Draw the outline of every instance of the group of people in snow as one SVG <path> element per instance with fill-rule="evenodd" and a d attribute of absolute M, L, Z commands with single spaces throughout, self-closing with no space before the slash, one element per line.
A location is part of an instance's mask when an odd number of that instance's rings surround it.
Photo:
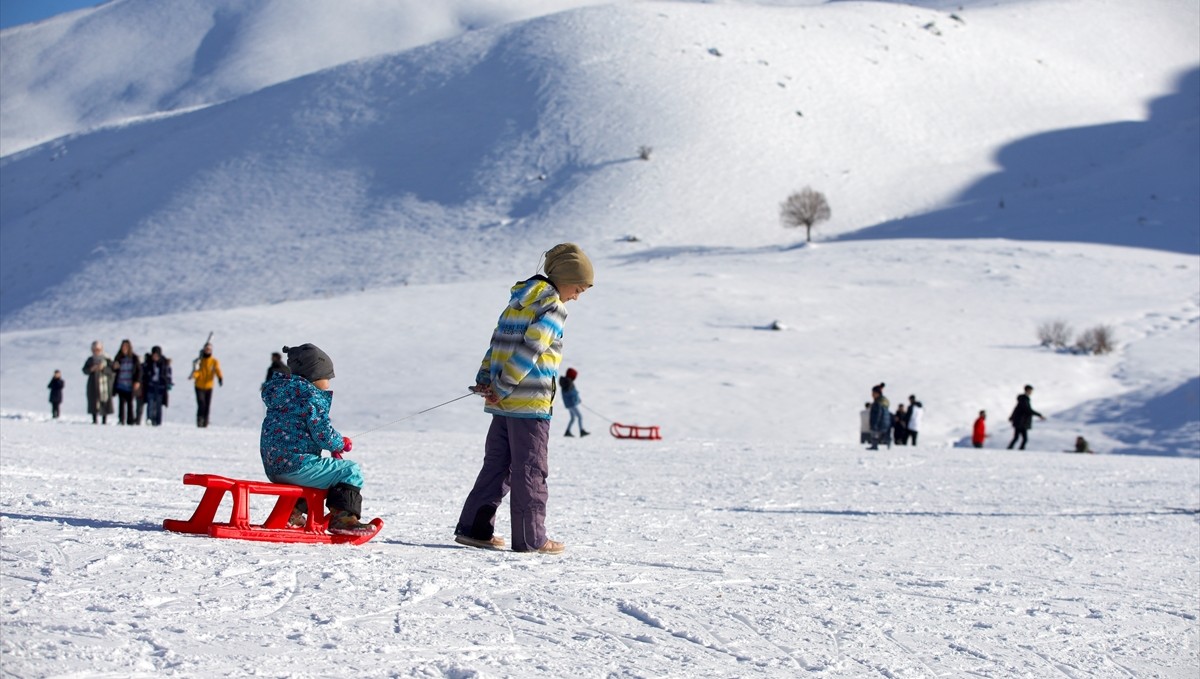
<path fill-rule="evenodd" d="M 909 396 L 907 405 L 900 404 L 895 413 L 891 413 L 889 401 L 883 394 L 885 384 L 881 383 L 872 387 L 872 401 L 865 404 L 860 416 L 860 443 L 869 444 L 869 450 L 877 450 L 880 443 L 889 444 L 893 441 L 898 445 L 916 445 L 924 411 L 922 403 L 913 395 Z M 1030 385 L 1025 385 L 1009 418 L 1013 428 L 1013 436 L 1007 448 L 1012 449 L 1019 443 L 1019 449 L 1024 450 L 1028 441 L 1028 432 L 1032 427 L 1034 418 L 1046 420 L 1042 414 L 1033 409 L 1031 399 L 1034 388 Z M 973 447 L 982 448 L 988 436 L 986 411 L 980 410 L 973 424 L 971 440 Z M 1074 452 L 1093 453 L 1085 439 L 1081 436 L 1076 439 Z"/>
<path fill-rule="evenodd" d="M 580 436 L 588 435 L 578 411 L 577 372 L 572 368 L 559 378 L 567 303 L 576 300 L 593 285 L 593 266 L 579 246 L 566 242 L 546 251 L 542 272 L 512 286 L 509 302 L 500 314 L 470 391 L 484 398 L 484 411 L 493 417 L 485 440 L 482 466 L 459 514 L 453 540 L 468 547 L 495 550 L 510 548 L 506 539 L 495 532 L 496 513 L 506 494 L 509 498 L 512 551 L 546 554 L 562 554 L 566 545 L 549 537 L 546 528 L 549 426 L 556 386 L 563 388 L 563 399 L 572 415 L 566 434 L 577 421 Z M 369 536 L 378 526 L 362 521 L 363 476 L 359 465 L 343 456 L 352 450 L 353 441 L 333 427 L 330 418 L 332 395 L 328 385 L 335 376 L 332 358 L 316 345 L 310 343 L 283 348 L 260 390 L 266 410 L 260 437 L 260 452 L 266 475 L 273 482 L 327 489 L 326 504 L 330 510 L 329 533 Z M 304 526 L 309 508 L 298 502 L 289 523 Z"/>
<path fill-rule="evenodd" d="M 87 411 L 94 424 L 106 424 L 109 416 L 116 412 L 119 425 L 140 425 L 145 417 L 146 424 L 161 426 L 164 409 L 169 406 L 169 396 L 174 385 L 172 360 L 164 355 L 161 347 L 156 345 L 139 359 L 130 339 L 123 339 L 115 356 L 108 357 L 101 341 L 92 341 L 91 354 L 85 361 L 82 371 L 86 378 Z M 224 384 L 219 362 L 212 356 L 212 344 L 206 344 L 193 364 L 189 379 L 195 381 L 197 404 L 197 426 L 206 427 L 214 383 Z M 65 383 L 60 370 L 56 370 L 48 386 L 53 419 L 60 417 Z"/>
<path fill-rule="evenodd" d="M 908 404 L 900 404 L 894 414 L 890 410 L 890 402 L 883 393 L 886 384 L 882 382 L 872 387 L 872 400 L 864 404 L 864 409 L 860 414 L 860 443 L 869 444 L 869 450 L 877 450 L 880 443 L 890 445 L 893 441 L 898 445 L 917 445 L 918 437 L 924 412 L 923 405 L 915 395 L 909 395 Z"/>

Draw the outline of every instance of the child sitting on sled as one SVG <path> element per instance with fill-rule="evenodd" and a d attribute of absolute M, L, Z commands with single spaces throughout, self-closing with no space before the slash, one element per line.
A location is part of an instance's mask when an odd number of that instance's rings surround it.
<path fill-rule="evenodd" d="M 326 503 L 330 510 L 329 533 L 343 535 L 363 535 L 373 533 L 377 527 L 360 522 L 362 476 L 357 462 L 341 458 L 343 453 L 351 451 L 352 441 L 333 428 L 329 417 L 332 395 L 328 382 L 335 377 L 332 361 L 326 353 L 314 345 L 307 343 L 297 347 L 283 347 L 291 375 L 275 370 L 262 386 L 261 394 L 266 410 L 260 437 L 260 451 L 266 475 L 271 482 L 328 489 Z M 307 507 L 301 498 L 291 518 L 290 525 L 304 525 Z M 330 450 L 333 457 L 322 457 L 322 450 Z"/>

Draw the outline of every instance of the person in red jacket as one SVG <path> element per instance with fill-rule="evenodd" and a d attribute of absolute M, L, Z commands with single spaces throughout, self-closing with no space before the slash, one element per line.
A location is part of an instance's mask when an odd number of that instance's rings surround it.
<path fill-rule="evenodd" d="M 975 448 L 982 448 L 986 437 L 986 412 L 981 409 L 977 418 L 974 423 L 972 439 L 972 443 Z"/>

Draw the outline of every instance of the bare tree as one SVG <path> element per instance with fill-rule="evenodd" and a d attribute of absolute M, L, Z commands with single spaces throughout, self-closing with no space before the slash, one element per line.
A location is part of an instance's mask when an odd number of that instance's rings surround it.
<path fill-rule="evenodd" d="M 831 217 L 831 210 L 823 194 L 808 187 L 793 193 L 780 205 L 781 219 L 785 227 L 795 227 L 804 226 L 806 230 L 806 241 L 811 243 L 811 229 L 814 224 L 827 220 Z"/>
<path fill-rule="evenodd" d="M 1104 325 L 1098 325 L 1083 332 L 1076 343 L 1076 348 L 1081 352 L 1101 355 L 1110 353 L 1116 348 L 1115 334 L 1112 327 Z"/>
<path fill-rule="evenodd" d="M 1073 329 L 1064 320 L 1056 319 L 1041 324 L 1037 330 L 1037 336 L 1042 346 L 1058 349 L 1063 349 L 1071 343 L 1073 334 Z"/>

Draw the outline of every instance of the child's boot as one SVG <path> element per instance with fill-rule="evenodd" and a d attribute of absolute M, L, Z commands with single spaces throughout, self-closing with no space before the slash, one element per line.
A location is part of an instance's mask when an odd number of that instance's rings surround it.
<path fill-rule="evenodd" d="M 308 510 L 307 504 L 305 498 L 299 498 L 293 508 L 288 523 L 289 526 L 298 527 L 304 527 L 306 524 L 306 514 Z"/>
<path fill-rule="evenodd" d="M 368 535 L 374 533 L 376 529 L 374 525 L 361 523 L 358 516 L 345 510 L 336 510 L 331 516 L 328 529 L 329 534 L 342 535 Z"/>
<path fill-rule="evenodd" d="M 294 527 L 304 527 L 306 523 L 306 514 L 297 507 L 294 507 L 292 511 L 287 525 Z"/>
<path fill-rule="evenodd" d="M 354 486 L 342 483 L 331 487 L 327 494 L 327 504 L 331 510 L 331 514 L 328 529 L 329 534 L 348 535 L 365 535 L 375 532 L 376 528 L 373 524 L 362 524 L 359 519 L 361 511 L 361 496 L 360 489 Z"/>

